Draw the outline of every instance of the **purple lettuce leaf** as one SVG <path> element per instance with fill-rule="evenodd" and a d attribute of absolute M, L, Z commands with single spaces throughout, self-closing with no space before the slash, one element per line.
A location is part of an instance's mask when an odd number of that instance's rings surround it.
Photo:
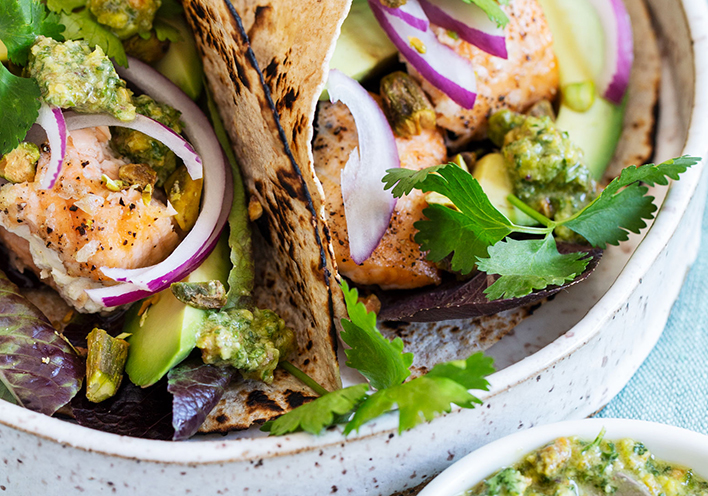
<path fill-rule="evenodd" d="M 595 269 L 602 255 L 602 250 L 568 243 L 558 243 L 558 250 L 562 253 L 585 251 L 592 257 L 584 272 L 574 280 L 561 286 L 552 286 L 534 292 L 524 297 L 490 301 L 484 292 L 499 276 L 490 276 L 482 272 L 478 272 L 465 281 L 450 280 L 434 288 L 429 287 L 413 290 L 379 291 L 378 296 L 382 305 L 378 317 L 378 321 L 431 322 L 454 319 L 468 319 L 497 313 L 537 302 L 549 297 L 586 279 Z"/>
<path fill-rule="evenodd" d="M 75 397 L 72 402 L 72 409 L 74 417 L 80 425 L 99 430 L 116 434 L 152 439 L 168 440 L 172 439 L 174 431 L 172 427 L 172 406 L 171 395 L 167 392 L 166 379 L 148 388 L 141 388 L 133 384 L 125 377 L 115 396 L 100 403 L 92 403 L 85 397 L 85 391 Z"/>
<path fill-rule="evenodd" d="M 228 367 L 220 367 L 204 364 L 198 357 L 186 361 L 171 370 L 168 375 L 168 390 L 173 396 L 173 412 L 172 423 L 175 430 L 173 440 L 184 440 L 195 434 L 213 408 L 217 405 L 230 381 L 238 373 L 235 369 Z"/>
<path fill-rule="evenodd" d="M 80 390 L 85 371 L 84 360 L 78 356 L 65 339 L 55 331 L 41 311 L 20 294 L 17 287 L 0 270 L 0 381 L 19 404 L 31 410 L 50 415 L 69 402 Z"/>

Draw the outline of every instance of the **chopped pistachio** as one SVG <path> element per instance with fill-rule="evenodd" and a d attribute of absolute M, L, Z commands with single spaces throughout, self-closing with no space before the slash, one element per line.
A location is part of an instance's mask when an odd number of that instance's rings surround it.
<path fill-rule="evenodd" d="M 130 163 L 120 167 L 119 172 L 119 178 L 123 183 L 131 186 L 135 185 L 144 191 L 147 186 L 152 190 L 157 180 L 157 173 L 149 166 L 145 164 L 140 164 Z"/>
<path fill-rule="evenodd" d="M 218 279 L 206 282 L 197 282 L 193 283 L 183 282 L 179 282 L 171 284 L 171 290 L 173 294 L 179 301 L 196 308 L 204 310 L 213 309 L 221 309 L 226 303 L 226 290 L 223 284 Z"/>
<path fill-rule="evenodd" d="M 417 52 L 421 54 L 425 54 L 427 50 L 426 46 L 425 45 L 419 38 L 415 37 L 409 36 L 409 43 Z"/>
<path fill-rule="evenodd" d="M 568 107 L 577 112 L 585 112 L 591 108 L 595 100 L 595 84 L 591 81 L 586 81 L 584 82 L 574 83 L 566 85 L 562 88 L 563 101 Z"/>
<path fill-rule="evenodd" d="M 87 376 L 86 395 L 88 400 L 95 403 L 103 401 L 115 395 L 121 383 L 129 346 L 125 340 L 111 337 L 107 332 L 101 329 L 94 328 L 88 336 Z"/>
<path fill-rule="evenodd" d="M 457 32 L 451 30 L 447 30 L 446 33 L 449 37 L 456 41 L 459 40 L 459 36 Z"/>
<path fill-rule="evenodd" d="M 528 110 L 527 115 L 538 118 L 543 117 L 549 117 L 552 121 L 556 121 L 556 116 L 552 104 L 549 100 L 544 99 L 537 102 Z"/>
<path fill-rule="evenodd" d="M 380 0 L 380 3 L 386 7 L 393 8 L 398 8 L 406 4 L 407 0 Z"/>
<path fill-rule="evenodd" d="M 398 71 L 383 77 L 380 84 L 380 90 L 384 111 L 394 131 L 398 136 L 405 137 L 420 134 L 423 129 L 433 129 L 436 124 L 436 114 L 429 100 L 418 84 L 406 73 Z"/>
<path fill-rule="evenodd" d="M 262 216 L 263 212 L 263 208 L 259 200 L 255 196 L 251 196 L 249 200 L 248 210 L 249 220 L 252 222 L 258 219 Z"/>
<path fill-rule="evenodd" d="M 110 191 L 117 192 L 127 187 L 121 180 L 114 180 L 109 177 L 104 173 L 101 178 L 101 181 Z"/>
<path fill-rule="evenodd" d="M 39 149 L 35 144 L 27 142 L 22 142 L 14 149 L 0 158 L 0 176 L 13 183 L 18 183 L 27 181 L 31 181 L 34 179 L 37 163 L 40 157 L 40 153 Z"/>

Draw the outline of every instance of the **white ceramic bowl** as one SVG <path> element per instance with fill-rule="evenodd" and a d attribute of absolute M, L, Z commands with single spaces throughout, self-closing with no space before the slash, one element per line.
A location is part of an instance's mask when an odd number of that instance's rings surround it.
<path fill-rule="evenodd" d="M 650 231 L 618 249 L 609 250 L 599 268 L 590 280 L 546 305 L 491 350 L 500 370 L 490 377 L 491 390 L 481 396 L 485 406 L 472 410 L 457 410 L 398 437 L 396 412 L 365 425 L 360 432 L 345 439 L 338 428 L 317 437 L 302 433 L 278 438 L 264 438 L 258 431 L 197 438 L 193 442 L 177 443 L 122 437 L 88 429 L 0 402 L 0 494 L 62 496 L 73 494 L 243 494 L 291 495 L 331 494 L 390 494 L 420 485 L 474 449 L 520 429 L 562 420 L 583 418 L 603 407 L 627 382 L 657 342 L 686 273 L 697 253 L 707 180 L 702 164 L 692 168 L 671 188 Z M 703 0 L 647 0 L 666 52 L 657 141 L 657 160 L 684 153 L 705 157 L 708 144 L 708 4 Z"/>
<path fill-rule="evenodd" d="M 693 469 L 695 474 L 704 479 L 708 479 L 708 437 L 688 430 L 657 423 L 623 419 L 586 419 L 586 420 L 562 422 L 526 430 L 500 439 L 481 448 L 466 456 L 445 470 L 420 492 L 418 496 L 458 496 L 467 490 L 502 468 L 520 461 L 523 456 L 541 447 L 562 436 L 577 436 L 582 439 L 591 440 L 595 438 L 604 426 L 606 430 L 605 439 L 614 440 L 629 438 L 644 443 L 656 458 L 674 464 Z"/>

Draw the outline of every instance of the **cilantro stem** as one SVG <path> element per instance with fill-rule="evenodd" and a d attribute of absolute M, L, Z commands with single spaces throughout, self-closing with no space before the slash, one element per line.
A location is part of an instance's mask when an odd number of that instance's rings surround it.
<path fill-rule="evenodd" d="M 507 200 L 514 206 L 520 210 L 527 215 L 548 228 L 552 229 L 556 227 L 556 223 L 530 207 L 516 196 L 512 194 L 507 196 Z"/>
<path fill-rule="evenodd" d="M 280 361 L 279 366 L 288 372 L 309 387 L 316 393 L 320 396 L 328 395 L 328 391 L 320 385 L 310 377 L 298 368 L 291 363 L 287 361 Z"/>

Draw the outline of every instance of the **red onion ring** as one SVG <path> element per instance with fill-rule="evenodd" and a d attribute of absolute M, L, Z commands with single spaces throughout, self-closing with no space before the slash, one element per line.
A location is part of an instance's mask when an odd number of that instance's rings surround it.
<path fill-rule="evenodd" d="M 428 18 L 421 5 L 416 2 L 408 2 L 397 8 L 388 7 L 378 2 L 381 8 L 391 15 L 398 17 L 413 27 L 419 30 L 424 31 L 428 29 L 430 23 Z"/>
<path fill-rule="evenodd" d="M 41 189 L 52 189 L 59 176 L 66 150 L 67 140 L 67 125 L 63 114 L 60 108 L 55 107 L 51 107 L 45 103 L 42 103 L 36 123 L 44 129 L 48 140 L 51 152 L 48 165 L 39 179 L 39 185 Z"/>
<path fill-rule="evenodd" d="M 341 173 L 341 187 L 348 232 L 350 255 L 353 261 L 358 264 L 363 263 L 376 248 L 388 227 L 396 202 L 391 192 L 384 189 L 382 179 L 388 169 L 400 167 L 400 162 L 393 132 L 383 112 L 374 98 L 356 81 L 337 70 L 330 70 L 327 86 L 330 98 L 333 103 L 340 101 L 348 107 L 355 121 L 359 140 L 358 147 L 352 151 L 346 164 Z"/>
<path fill-rule="evenodd" d="M 388 13 L 377 0 L 368 0 L 373 13 L 381 26 L 402 55 L 422 76 L 463 108 L 470 109 L 474 106 L 476 95 L 476 80 L 474 70 L 470 61 L 460 56 L 450 48 L 440 43 L 430 28 L 425 31 L 417 30 L 399 18 Z M 424 54 L 411 46 L 411 41 L 415 39 L 424 49 Z M 417 3 L 417 0 L 408 0 L 408 3 Z"/>
<path fill-rule="evenodd" d="M 134 120 L 128 121 L 122 121 L 107 114 L 82 114 L 68 111 L 65 116 L 69 131 L 100 126 L 106 126 L 123 127 L 139 131 L 161 142 L 182 159 L 192 179 L 202 179 L 202 160 L 192 146 L 176 132 L 159 122 L 143 115 L 137 114 Z"/>
<path fill-rule="evenodd" d="M 181 280 L 198 267 L 214 249 L 227 222 L 230 208 L 223 208 L 214 231 L 204 245 L 194 254 L 193 258 L 176 268 L 171 276 L 167 278 L 154 290 L 147 291 L 133 284 L 123 283 L 108 287 L 86 290 L 86 292 L 91 299 L 109 308 L 135 302 L 167 288 L 173 282 Z M 226 178 L 226 188 L 223 205 L 230 206 L 233 199 L 233 181 L 230 169 L 227 169 Z"/>
<path fill-rule="evenodd" d="M 631 20 L 622 0 L 590 0 L 598 14 L 605 33 L 605 58 L 602 71 L 595 80 L 599 93 L 608 100 L 616 104 L 620 104 L 628 87 L 634 55 L 633 48 L 633 40 Z"/>
<path fill-rule="evenodd" d="M 500 27 L 477 5 L 465 3 L 460 0 L 418 0 L 423 10 L 433 24 L 455 32 L 461 39 L 492 55 L 506 59 L 508 58 L 504 29 Z"/>
<path fill-rule="evenodd" d="M 146 94 L 154 96 L 180 111 L 184 117 L 185 133 L 193 144 L 204 165 L 204 182 L 203 205 L 195 225 L 171 255 L 161 262 L 149 267 L 134 269 L 102 268 L 103 273 L 123 284 L 86 291 L 92 299 L 107 306 L 115 306 L 130 303 L 165 288 L 174 281 L 180 280 L 196 268 L 213 249 L 227 220 L 232 200 L 232 183 L 230 179 L 230 169 L 209 121 L 196 104 L 174 84 L 149 66 L 133 58 L 129 58 L 130 68 L 118 68 L 118 74 Z M 182 151 L 189 151 L 183 146 Z"/>

